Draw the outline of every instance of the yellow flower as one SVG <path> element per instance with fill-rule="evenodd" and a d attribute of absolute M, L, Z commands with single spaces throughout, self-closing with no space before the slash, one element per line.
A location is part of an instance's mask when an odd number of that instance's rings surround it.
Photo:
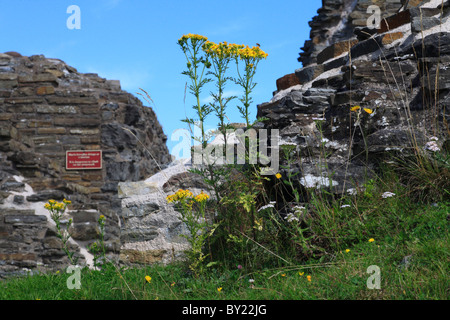
<path fill-rule="evenodd" d="M 308 282 L 309 282 L 313 281 L 311 280 L 311 276 L 309 274 L 307 277 Z"/>
<path fill-rule="evenodd" d="M 195 201 L 198 202 L 203 202 L 209 199 L 210 198 L 209 195 L 205 194 L 202 190 L 201 193 L 195 197 Z"/>
<path fill-rule="evenodd" d="M 192 198 L 193 196 L 192 192 L 191 192 L 188 190 L 179 189 L 175 194 L 166 196 L 166 200 L 170 203 L 175 202 L 182 201 L 186 200 L 188 198 Z"/>
<path fill-rule="evenodd" d="M 105 216 L 104 215 L 100 215 L 99 219 L 101 220 L 105 219 Z"/>
<path fill-rule="evenodd" d="M 175 284 L 177 283 L 173 282 L 171 284 L 172 287 L 176 285 Z"/>
<path fill-rule="evenodd" d="M 63 203 L 67 204 L 71 204 L 71 201 L 69 200 L 63 199 Z"/>
<path fill-rule="evenodd" d="M 216 291 L 221 292 L 222 291 L 222 287 L 220 287 L 216 289 L 218 290 Z"/>
<path fill-rule="evenodd" d="M 368 108 L 364 108 L 363 110 L 369 114 L 372 114 L 373 112 L 373 110 Z"/>
<path fill-rule="evenodd" d="M 59 211 L 63 211 L 65 208 L 65 204 L 63 203 L 59 203 L 57 202 L 53 204 L 52 205 L 50 209 L 56 210 Z"/>
<path fill-rule="evenodd" d="M 197 34 L 193 34 L 189 33 L 189 34 L 184 35 L 178 40 L 181 41 L 188 41 L 186 40 L 191 39 L 191 41 L 207 41 L 207 38 L 203 36 Z"/>
<path fill-rule="evenodd" d="M 145 279 L 148 283 L 150 283 L 152 278 L 150 276 L 146 276 Z"/>
<path fill-rule="evenodd" d="M 350 107 L 350 111 L 354 112 L 360 109 L 360 106 L 355 106 L 351 108 Z"/>
<path fill-rule="evenodd" d="M 374 242 L 375 240 L 372 238 L 371 237 L 368 241 L 370 242 Z"/>
<path fill-rule="evenodd" d="M 304 274 L 304 272 L 299 272 L 298 274 L 301 276 L 305 275 Z"/>
<path fill-rule="evenodd" d="M 277 179 L 279 179 L 283 176 L 279 173 L 278 173 L 275 175 Z"/>
<path fill-rule="evenodd" d="M 285 277 L 287 275 L 283 273 L 283 274 L 280 275 L 283 277 Z"/>
<path fill-rule="evenodd" d="M 348 252 L 346 253 L 350 252 L 350 249 L 346 249 L 345 252 Z"/>

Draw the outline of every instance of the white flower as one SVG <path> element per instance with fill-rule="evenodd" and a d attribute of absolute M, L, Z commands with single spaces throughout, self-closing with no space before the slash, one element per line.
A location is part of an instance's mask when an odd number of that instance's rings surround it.
<path fill-rule="evenodd" d="M 265 209 L 270 208 L 274 208 L 274 205 L 271 203 L 270 203 L 266 205 L 261 207 L 261 208 L 258 209 L 258 213 L 259 212 Z"/>
<path fill-rule="evenodd" d="M 293 213 L 289 213 L 285 218 L 290 224 L 293 221 L 299 221 L 298 217 L 296 217 Z"/>
<path fill-rule="evenodd" d="M 254 283 L 255 280 L 253 279 L 249 279 L 250 284 L 251 283 Z"/>
<path fill-rule="evenodd" d="M 433 136 L 434 137 L 430 137 L 430 141 L 438 141 L 439 139 L 437 137 Z"/>
<path fill-rule="evenodd" d="M 395 193 L 389 192 L 385 192 L 382 194 L 382 198 L 387 198 L 395 196 Z"/>
<path fill-rule="evenodd" d="M 439 151 L 440 151 L 440 149 L 437 144 L 436 141 L 430 141 L 426 143 L 424 148 L 426 149 L 424 150 L 429 150 L 434 152 Z M 433 138 L 435 138 L 434 136 Z"/>
<path fill-rule="evenodd" d="M 344 205 L 342 205 L 341 208 L 351 207 L 349 206 L 351 205 L 346 204 Z"/>

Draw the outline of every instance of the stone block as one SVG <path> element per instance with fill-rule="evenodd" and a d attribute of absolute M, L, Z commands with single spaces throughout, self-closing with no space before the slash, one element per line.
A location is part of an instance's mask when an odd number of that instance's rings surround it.
<path fill-rule="evenodd" d="M 69 97 L 55 96 L 51 96 L 53 97 L 48 97 L 47 100 L 49 104 L 66 105 L 72 105 L 87 104 L 85 105 L 93 104 L 97 104 L 98 102 L 96 98 L 94 97 Z"/>
<path fill-rule="evenodd" d="M 53 86 L 41 86 L 36 89 L 36 94 L 39 95 L 45 95 L 54 94 L 55 92 L 55 90 Z"/>
<path fill-rule="evenodd" d="M 18 86 L 18 81 L 16 80 L 0 80 L 0 90 L 10 90 Z"/>
<path fill-rule="evenodd" d="M 47 105 L 37 105 L 36 108 L 36 112 L 39 113 L 48 113 L 67 114 L 75 114 L 78 112 L 78 108 L 75 106 L 67 105 L 63 106 Z"/>
<path fill-rule="evenodd" d="M 63 191 L 57 190 L 44 190 L 42 191 L 41 191 L 26 197 L 26 200 L 30 202 L 38 202 L 45 201 L 45 202 L 51 199 L 61 201 L 68 196 Z"/>
<path fill-rule="evenodd" d="M 27 75 L 19 76 L 18 79 L 20 83 L 43 82 L 56 82 L 56 78 L 57 79 L 53 74 L 47 73 L 38 73 L 40 74 Z"/>
<path fill-rule="evenodd" d="M 358 43 L 358 40 L 354 39 L 352 40 L 344 41 L 336 43 L 333 44 L 326 48 L 317 55 L 317 64 L 321 64 L 326 61 L 334 58 L 339 56 L 344 53 L 349 51 L 354 45 Z"/>
<path fill-rule="evenodd" d="M 350 53 L 352 59 L 356 59 L 356 58 L 376 51 L 382 48 L 381 36 L 377 36 L 379 37 L 372 38 L 362 41 L 359 42 L 351 48 Z"/>
<path fill-rule="evenodd" d="M 100 133 L 100 130 L 98 129 L 69 129 L 69 131 L 71 134 L 87 136 L 85 135 L 96 135 Z"/>
<path fill-rule="evenodd" d="M 388 33 L 382 36 L 382 44 L 384 45 L 388 45 L 399 39 L 400 39 L 404 36 L 403 32 L 395 32 L 391 33 Z"/>
<path fill-rule="evenodd" d="M 54 69 L 45 69 L 45 72 L 53 74 L 55 77 L 59 78 L 63 76 L 65 74 L 62 71 Z"/>
<path fill-rule="evenodd" d="M 47 221 L 47 217 L 43 215 L 6 215 L 4 218 L 4 222 L 7 224 L 28 224 L 41 223 Z"/>
<path fill-rule="evenodd" d="M 296 85 L 301 84 L 298 78 L 295 74 L 296 73 L 290 73 L 292 74 L 288 74 L 276 80 L 276 84 L 278 92 L 279 91 L 284 90 Z"/>
<path fill-rule="evenodd" d="M 77 127 L 96 127 L 100 126 L 101 121 L 99 119 L 91 117 L 87 118 L 79 118 L 81 117 L 73 118 L 66 118 L 58 117 L 54 119 L 54 124 L 58 126 Z"/>
<path fill-rule="evenodd" d="M 42 134 L 65 134 L 66 132 L 66 128 L 60 127 L 50 127 L 48 128 L 37 128 L 37 133 L 41 135 Z"/>
<path fill-rule="evenodd" d="M 301 83 L 306 83 L 313 80 L 314 79 L 324 72 L 324 68 L 323 65 L 312 65 L 314 66 L 309 66 L 304 68 L 296 69 L 295 73 Z"/>
<path fill-rule="evenodd" d="M 94 240 L 98 239 L 100 232 L 99 228 L 97 223 L 91 222 L 76 223 L 74 222 L 70 228 L 69 231 L 73 239 L 81 241 Z"/>
<path fill-rule="evenodd" d="M 410 23 L 411 19 L 411 15 L 409 10 L 405 10 L 398 13 L 392 16 L 385 18 L 381 20 L 380 27 L 377 31 L 379 32 L 377 33 L 384 33 L 390 30 L 392 30 L 408 23 Z"/>
<path fill-rule="evenodd" d="M 124 250 L 121 250 L 119 259 L 123 262 L 128 263 L 133 263 L 150 264 L 160 262 L 163 258 L 163 256 L 166 252 L 166 250 L 149 250 L 143 251 L 128 249 Z"/>
<path fill-rule="evenodd" d="M 12 253 L 8 254 L 0 253 L 0 262 L 1 260 L 8 261 L 17 261 L 32 260 L 36 260 L 36 255 L 32 253 Z"/>

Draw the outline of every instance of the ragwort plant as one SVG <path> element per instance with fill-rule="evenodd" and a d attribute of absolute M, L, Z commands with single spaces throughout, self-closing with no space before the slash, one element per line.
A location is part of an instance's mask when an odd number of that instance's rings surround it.
<path fill-rule="evenodd" d="M 218 44 L 211 42 L 204 36 L 188 34 L 181 37 L 178 42 L 186 56 L 188 70 L 182 73 L 190 78 L 190 92 L 195 96 L 197 103 L 193 108 L 198 118 L 197 120 L 187 118 L 184 122 L 190 125 L 193 140 L 200 142 L 201 151 L 206 148 L 208 139 L 204 127 L 205 120 L 213 111 L 219 121 L 219 132 L 224 136 L 225 146 L 227 141 L 227 130 L 229 126 L 226 110 L 228 104 L 237 97 L 225 97 L 224 92 L 229 80 L 232 80 L 244 90 L 243 96 L 240 100 L 243 105 L 237 107 L 245 121 L 247 126 L 250 126 L 249 117 L 249 107 L 251 103 L 250 94 L 257 84 L 253 81 L 259 61 L 266 58 L 267 54 L 258 47 L 251 48 L 243 45 L 231 44 L 224 42 Z M 229 232 L 233 229 L 239 229 L 242 225 L 233 225 L 232 221 L 243 221 L 239 219 L 234 220 L 232 212 L 239 212 L 244 209 L 243 215 L 250 218 L 250 228 L 254 226 L 255 216 L 254 200 L 255 196 L 252 192 L 244 194 L 243 190 L 237 198 L 230 197 L 230 193 L 236 195 L 233 191 L 235 185 L 230 178 L 234 169 L 234 165 L 218 165 L 202 152 L 202 162 L 204 166 L 190 170 L 200 175 L 203 179 L 214 191 L 216 206 L 215 210 L 216 214 L 215 221 L 222 223 Z M 216 92 L 210 93 L 213 98 L 213 102 L 207 106 L 200 103 L 200 92 L 206 84 L 213 81 L 216 85 Z M 236 64 L 237 77 L 228 77 L 229 65 L 234 60 Z M 194 125 L 201 128 L 201 137 L 195 137 L 192 131 Z M 228 210 L 231 208 L 240 208 L 236 211 Z M 244 70 L 239 70 L 242 62 Z M 184 210 L 189 209 L 185 206 Z"/>
<path fill-rule="evenodd" d="M 100 231 L 100 237 L 99 242 L 94 242 L 90 245 L 88 249 L 93 255 L 93 259 L 94 267 L 99 268 L 100 268 L 107 263 L 106 252 L 104 243 L 105 227 L 105 217 L 104 215 L 100 215 L 100 216 L 97 222 L 98 222 Z"/>
<path fill-rule="evenodd" d="M 210 223 L 206 214 L 206 202 L 211 197 L 202 191 L 202 192 L 196 196 L 188 190 L 184 190 L 180 189 L 174 194 L 167 196 L 167 201 L 176 205 L 180 208 L 181 220 L 186 226 L 189 232 L 189 235 L 181 235 L 186 238 L 191 248 L 186 252 L 189 262 L 189 267 L 196 276 L 198 276 L 203 273 L 205 267 L 204 265 L 204 261 L 208 255 L 204 253 L 204 247 L 208 239 L 214 232 L 216 225 Z"/>
<path fill-rule="evenodd" d="M 69 239 L 71 238 L 71 234 L 69 233 L 69 229 L 72 224 L 73 220 L 69 219 L 64 230 L 61 225 L 62 221 L 61 220 L 66 210 L 68 205 L 72 202 L 69 200 L 63 199 L 62 203 L 55 200 L 51 199 L 43 207 L 48 210 L 50 214 L 51 219 L 55 222 L 56 227 L 56 231 L 57 237 L 61 240 L 62 244 L 62 249 L 66 254 L 69 260 L 72 265 L 76 265 L 78 258 L 74 256 L 75 252 L 71 252 L 69 248 Z"/>

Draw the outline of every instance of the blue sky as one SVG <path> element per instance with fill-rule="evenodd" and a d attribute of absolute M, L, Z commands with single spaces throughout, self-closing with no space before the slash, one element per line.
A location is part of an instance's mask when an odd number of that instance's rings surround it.
<path fill-rule="evenodd" d="M 181 73 L 185 68 L 186 60 L 176 41 L 184 34 L 195 33 L 203 35 L 213 42 L 224 41 L 252 46 L 259 42 L 263 50 L 269 54 L 268 58 L 260 62 L 255 79 L 258 84 L 253 93 L 252 118 L 256 118 L 256 105 L 270 100 L 276 87 L 276 80 L 302 66 L 297 60 L 305 40 L 309 39 L 310 28 L 308 24 L 321 5 L 322 0 L 284 0 L 274 1 L 258 0 L 197 1 L 175 0 L 78 0 L 0 0 L 0 52 L 16 51 L 24 55 L 42 54 L 49 58 L 57 58 L 76 68 L 79 72 L 86 73 L 90 72 L 111 80 L 121 80 L 122 89 L 136 95 L 141 87 L 148 92 L 154 102 L 152 106 L 168 138 L 169 151 L 178 143 L 170 139 L 173 131 L 187 126 L 180 121 L 187 116 L 194 117 L 191 106 L 194 102 L 189 93 L 184 104 L 185 83 L 189 80 Z M 69 5 L 77 5 L 81 12 L 81 29 L 67 29 L 66 22 L 72 14 L 66 12 Z M 229 105 L 229 117 L 232 122 L 242 122 L 235 108 L 236 100 Z M 210 87 L 203 92 L 203 102 L 208 101 Z M 228 92 L 235 95 L 237 88 L 229 86 Z M 210 123 L 211 128 L 217 121 L 211 116 Z"/>

